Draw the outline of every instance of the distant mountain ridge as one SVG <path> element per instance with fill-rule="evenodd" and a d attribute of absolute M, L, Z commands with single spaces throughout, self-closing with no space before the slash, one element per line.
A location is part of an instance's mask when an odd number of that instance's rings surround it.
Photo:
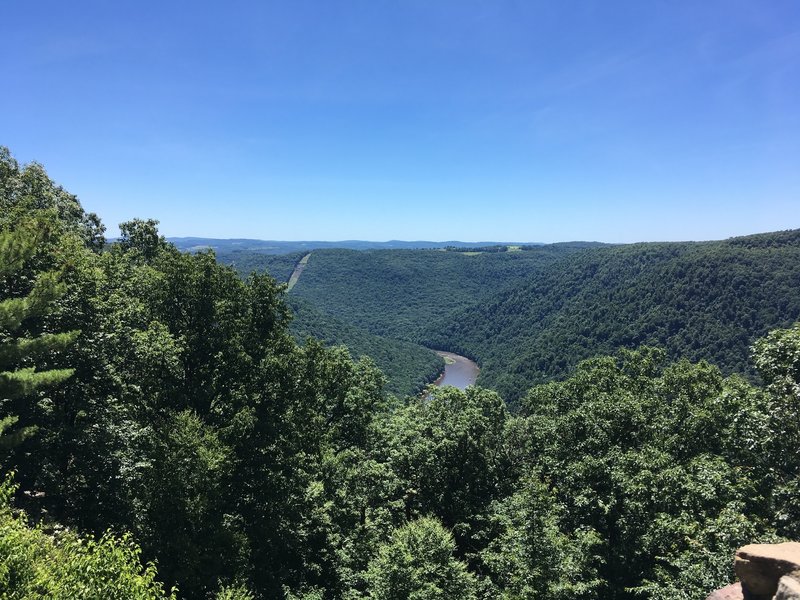
<path fill-rule="evenodd" d="M 234 238 L 229 239 L 194 237 L 171 237 L 166 239 L 182 251 L 197 251 L 205 249 L 212 249 L 225 252 L 242 251 L 266 254 L 285 254 L 295 252 L 322 249 L 342 249 L 363 250 L 386 249 L 440 249 L 449 247 L 472 248 L 493 246 L 512 245 L 538 246 L 543 244 L 535 242 L 495 242 L 491 241 L 477 242 L 447 241 L 436 242 L 432 241 L 412 241 L 392 240 L 384 242 L 357 240 L 329 241 L 287 241 Z"/>

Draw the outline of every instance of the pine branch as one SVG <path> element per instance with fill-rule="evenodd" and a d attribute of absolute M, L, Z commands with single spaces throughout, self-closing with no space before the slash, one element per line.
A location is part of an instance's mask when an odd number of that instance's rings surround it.
<path fill-rule="evenodd" d="M 0 232 L 0 277 L 5 277 L 21 269 L 25 262 L 34 254 L 36 246 L 39 241 L 40 236 L 35 233 L 30 227 L 24 227 L 24 229 L 13 231 Z"/>
<path fill-rule="evenodd" d="M 32 426 L 24 427 L 17 430 L 6 433 L 4 432 L 18 422 L 18 416 L 11 415 L 4 418 L 0 419 L 0 448 L 8 449 L 17 445 L 35 433 L 38 427 Z"/>
<path fill-rule="evenodd" d="M 9 343 L 0 345 L 0 367 L 8 367 L 26 358 L 34 358 L 48 352 L 55 352 L 62 351 L 76 339 L 80 332 L 76 331 L 54 334 L 45 334 L 33 339 L 22 338 Z"/>
<path fill-rule="evenodd" d="M 30 292 L 24 297 L 0 299 L 0 368 L 12 368 L 24 359 L 62 350 L 77 337 L 78 331 L 52 334 L 48 333 L 33 339 L 23 338 L 15 340 L 9 339 L 21 326 L 25 319 L 46 314 L 54 301 L 64 294 L 66 287 L 60 280 L 60 274 L 57 270 L 38 274 Z M 12 231 L 0 231 L 0 284 L 7 293 L 9 287 L 4 284 L 14 278 L 36 252 L 40 244 L 49 234 L 49 226 L 45 220 L 29 219 L 17 223 Z M 74 369 L 57 369 L 38 371 L 33 367 L 0 372 L 0 399 L 14 399 L 23 397 L 34 392 L 39 388 L 63 382 L 74 373 Z M 18 444 L 35 432 L 35 426 L 25 426 L 9 433 L 4 433 L 19 421 L 16 415 L 0 416 L 0 447 L 10 447 Z"/>
<path fill-rule="evenodd" d="M 0 301 L 0 330 L 8 332 L 16 331 L 20 326 L 23 319 L 27 316 L 29 309 L 28 298 L 11 298 Z"/>
<path fill-rule="evenodd" d="M 68 378 L 74 373 L 74 369 L 56 369 L 38 372 L 33 367 L 10 372 L 0 372 L 0 397 L 11 399 L 19 398 L 29 394 L 37 390 L 38 388 L 57 384 L 62 382 Z"/>

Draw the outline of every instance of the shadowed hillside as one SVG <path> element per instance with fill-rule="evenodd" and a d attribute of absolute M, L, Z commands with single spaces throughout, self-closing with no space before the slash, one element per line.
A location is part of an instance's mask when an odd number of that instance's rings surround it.
<path fill-rule="evenodd" d="M 435 324 L 426 331 L 425 342 L 476 358 L 482 367 L 479 383 L 496 389 L 512 400 L 533 384 L 564 376 L 582 359 L 644 344 L 665 346 L 671 358 L 708 359 L 727 373 L 737 371 L 753 374 L 748 365 L 749 345 L 772 328 L 787 326 L 800 316 L 800 230 L 741 237 L 719 242 L 639 244 L 590 250 L 532 274 L 526 281 L 456 314 L 444 328 Z"/>

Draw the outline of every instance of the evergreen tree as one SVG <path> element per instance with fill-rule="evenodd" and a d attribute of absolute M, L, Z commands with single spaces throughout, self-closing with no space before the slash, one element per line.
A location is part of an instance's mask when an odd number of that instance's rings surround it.
<path fill-rule="evenodd" d="M 21 335 L 25 322 L 46 313 L 50 304 L 63 293 L 63 286 L 59 283 L 57 271 L 40 273 L 31 284 L 26 286 L 25 277 L 18 277 L 27 261 L 35 254 L 37 247 L 49 231 L 44 221 L 30 220 L 11 231 L 0 232 L 0 445 L 7 447 L 18 444 L 35 431 L 35 425 L 27 424 L 11 429 L 20 419 L 13 409 L 16 403 L 24 399 L 40 388 L 59 383 L 72 375 L 72 369 L 55 369 L 37 370 L 33 363 L 37 356 L 62 349 L 76 338 L 78 332 L 55 333 L 44 331 L 35 336 Z M 29 287 L 26 293 L 19 290 Z"/>

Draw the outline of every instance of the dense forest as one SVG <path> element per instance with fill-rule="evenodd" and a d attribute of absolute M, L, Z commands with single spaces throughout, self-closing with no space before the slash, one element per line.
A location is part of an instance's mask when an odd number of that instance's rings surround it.
<path fill-rule="evenodd" d="M 743 543 L 800 537 L 800 324 L 774 329 L 753 344 L 749 359 L 757 382 L 696 358 L 690 339 L 678 347 L 621 349 L 571 365 L 575 354 L 568 337 L 563 378 L 516 391 L 518 409 L 511 413 L 499 393 L 481 387 L 432 389 L 426 398 L 387 394 L 384 376 L 367 357 L 354 361 L 348 350 L 293 336 L 285 287 L 266 274 L 240 275 L 209 252 L 182 253 L 160 236 L 155 220 L 123 222 L 120 240 L 107 244 L 102 223 L 35 164 L 20 167 L 7 150 L 0 151 L 0 446 L 0 588 L 6 598 L 358 599 L 694 599 L 732 580 L 731 552 Z M 636 285 L 643 300 L 669 289 L 659 277 L 707 265 L 698 275 L 672 274 L 679 299 L 713 298 L 700 283 L 731 292 L 711 312 L 732 319 L 750 315 L 745 333 L 798 316 L 777 277 L 796 287 L 796 271 L 782 258 L 797 236 L 791 233 L 694 247 L 648 246 L 656 254 L 674 252 L 676 262 L 651 260 L 664 268 L 626 284 L 620 270 L 598 265 L 590 277 L 593 259 L 626 265 L 630 274 L 650 271 L 631 249 L 551 249 L 471 255 L 452 251 L 425 281 L 427 251 L 410 252 L 413 267 L 397 272 L 396 281 L 421 286 L 435 279 L 434 301 L 403 307 L 410 295 L 384 301 L 400 322 L 382 330 L 386 315 L 357 320 L 341 309 L 340 322 L 403 339 L 422 336 L 430 323 L 413 319 L 464 308 L 478 285 L 446 289 L 464 272 L 472 281 L 491 276 L 497 289 L 522 271 L 521 295 L 556 268 L 566 273 L 564 307 L 581 295 L 573 280 L 608 282 L 611 301 L 635 297 L 612 291 Z M 296 293 L 318 311 L 323 292 L 315 291 L 314 253 Z M 332 252 L 328 266 L 353 283 L 348 252 Z M 363 297 L 376 307 L 387 288 L 375 284 Z M 638 306 L 645 323 L 660 305 L 657 298 Z M 387 265 L 401 258 L 389 252 L 374 259 Z M 752 298 L 764 299 L 763 314 L 750 309 Z M 500 259 L 503 268 L 488 273 L 488 261 Z M 671 357 L 684 349 L 692 360 Z"/>
<path fill-rule="evenodd" d="M 355 358 L 370 357 L 387 377 L 387 390 L 400 396 L 417 394 L 428 384 L 435 380 L 444 367 L 444 361 L 431 350 L 416 343 L 372 332 L 320 310 L 303 298 L 295 294 L 285 297 L 292 313 L 291 332 L 299 343 L 309 337 L 319 340 L 328 345 L 345 345 Z M 288 282 L 295 268 L 307 253 L 303 252 L 272 255 L 248 251 L 227 252 L 223 244 L 221 255 L 215 254 L 218 261 L 232 266 L 243 278 L 255 271 L 266 271 L 279 282 Z"/>
<path fill-rule="evenodd" d="M 458 353 L 477 361 L 482 368 L 478 384 L 498 390 L 507 401 L 516 403 L 532 385 L 566 377 L 581 360 L 645 344 L 666 348 L 669 359 L 711 360 L 724 374 L 741 373 L 753 379 L 756 373 L 749 361 L 749 346 L 771 329 L 787 327 L 800 317 L 800 229 L 703 243 L 651 243 L 611 246 L 570 243 L 527 247 L 527 251 L 504 252 L 371 251 L 315 250 L 291 295 L 306 299 L 318 313 L 379 335 Z M 285 256 L 249 261 L 249 267 L 266 269 L 280 280 L 288 279 Z M 326 341 L 348 344 L 346 336 Z"/>
<path fill-rule="evenodd" d="M 546 245 L 529 252 L 484 253 L 470 254 L 432 250 L 377 250 L 373 251 L 325 250 L 313 252 L 301 279 L 292 292 L 321 310 L 373 333 L 420 343 L 427 324 L 446 320 L 455 310 L 467 308 L 515 282 L 522 282 L 545 266 L 557 262 L 559 258 L 579 250 L 575 245 Z"/>
<path fill-rule="evenodd" d="M 443 367 L 443 361 L 422 344 L 426 324 L 446 322 L 450 315 L 473 305 L 478 299 L 490 297 L 498 289 L 520 281 L 562 257 L 584 248 L 585 244 L 553 244 L 545 246 L 529 246 L 527 251 L 508 252 L 505 246 L 494 246 L 504 251 L 487 253 L 466 248 L 444 248 L 437 250 L 372 250 L 324 249 L 311 252 L 303 274 L 287 299 L 294 313 L 291 329 L 299 341 L 310 335 L 332 345 L 346 345 L 356 357 L 370 356 L 388 379 L 388 389 L 400 395 L 413 395 L 434 380 Z M 243 277 L 254 271 L 266 271 L 279 281 L 288 282 L 295 266 L 306 253 L 275 255 L 241 251 L 217 256 L 219 261 L 233 266 Z M 449 344 L 432 344 L 435 349 L 449 349 Z"/>
<path fill-rule="evenodd" d="M 345 345 L 354 358 L 369 357 L 387 378 L 386 390 L 401 397 L 417 394 L 437 378 L 444 368 L 444 360 L 432 351 L 420 345 L 400 339 L 375 334 L 324 313 L 302 298 L 288 294 L 286 301 L 293 314 L 289 329 L 300 343 L 310 337 L 331 346 Z"/>
<path fill-rule="evenodd" d="M 646 344 L 664 346 L 670 358 L 708 359 L 728 374 L 736 372 L 754 375 L 748 356 L 750 344 L 773 328 L 786 327 L 800 317 L 800 230 L 796 230 L 707 243 L 643 244 L 597 249 L 569 257 L 556 267 L 535 272 L 527 281 L 451 316 L 449 324 L 430 327 L 422 340 L 435 347 L 443 347 L 475 357 L 483 368 L 480 383 L 499 391 L 508 399 L 518 399 L 530 385 L 566 376 L 580 360 Z"/>

